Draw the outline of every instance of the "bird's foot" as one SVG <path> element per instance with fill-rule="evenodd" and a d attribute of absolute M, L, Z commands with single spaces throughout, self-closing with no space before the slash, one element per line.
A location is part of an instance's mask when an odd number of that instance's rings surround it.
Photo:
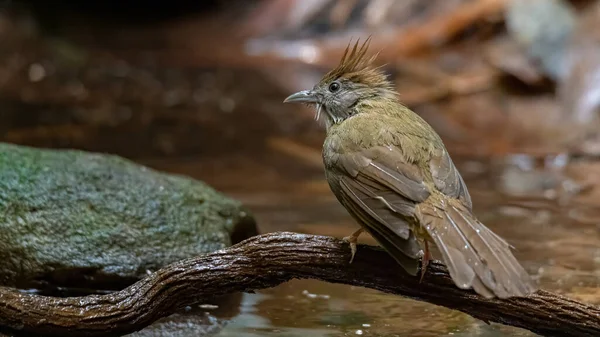
<path fill-rule="evenodd" d="M 358 238 L 364 230 L 365 229 L 361 228 L 359 229 L 349 236 L 343 238 L 343 240 L 349 243 L 351 250 L 351 258 L 349 262 L 350 263 L 352 263 L 357 250 L 357 242 Z"/>
<path fill-rule="evenodd" d="M 420 279 L 420 283 L 422 282 L 427 269 L 427 267 L 431 259 L 431 254 L 429 250 L 428 243 L 429 242 L 425 241 L 424 246 L 424 253 L 422 258 L 421 275 Z"/>

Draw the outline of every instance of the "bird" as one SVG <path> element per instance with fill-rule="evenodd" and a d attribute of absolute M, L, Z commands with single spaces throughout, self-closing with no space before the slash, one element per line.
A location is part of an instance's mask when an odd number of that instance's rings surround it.
<path fill-rule="evenodd" d="M 350 264 L 354 259 L 358 237 L 366 231 L 385 249 L 408 274 L 417 277 L 421 269 L 420 284 L 432 258 L 430 243 L 437 247 L 455 285 L 461 289 L 471 289 L 485 298 L 505 298 L 530 294 L 536 290 L 532 279 L 512 253 L 514 247 L 479 221 L 473 212 L 472 200 L 464 180 L 452 160 L 441 138 L 425 120 L 400 102 L 399 95 L 381 67 L 374 64 L 378 54 L 368 56 L 371 36 L 361 44 L 358 38 L 354 45 L 350 41 L 338 65 L 324 75 L 312 89 L 299 91 L 286 98 L 283 102 L 307 104 L 316 109 L 316 119 L 323 117 L 326 133 L 322 151 L 325 176 L 331 190 L 341 204 L 360 225 L 359 229 L 344 239 L 350 244 L 351 252 Z"/>

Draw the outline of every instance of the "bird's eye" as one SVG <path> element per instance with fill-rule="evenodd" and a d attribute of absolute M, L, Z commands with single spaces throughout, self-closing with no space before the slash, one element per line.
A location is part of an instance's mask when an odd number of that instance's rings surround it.
<path fill-rule="evenodd" d="M 337 92 L 341 87 L 339 83 L 337 82 L 332 82 L 329 86 L 329 91 L 332 92 Z"/>

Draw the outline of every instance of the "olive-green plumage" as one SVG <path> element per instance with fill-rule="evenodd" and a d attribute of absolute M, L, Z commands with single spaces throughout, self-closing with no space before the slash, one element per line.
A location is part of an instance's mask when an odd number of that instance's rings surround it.
<path fill-rule="evenodd" d="M 521 296 L 535 291 L 531 279 L 512 254 L 510 245 L 478 221 L 472 212 L 471 198 L 463 180 L 453 163 L 440 137 L 422 118 L 400 103 L 398 96 L 382 71 L 372 65 L 373 58 L 366 58 L 369 39 L 359 47 L 358 41 L 352 49 L 348 48 L 339 66 L 328 73 L 314 88 L 291 95 L 285 102 L 301 102 L 315 104 L 319 115 L 323 112 L 328 133 L 322 149 L 327 181 L 336 197 L 349 212 L 398 262 L 409 274 L 416 275 L 418 268 L 418 258 L 423 255 L 423 268 L 426 268 L 429 258 L 428 243 L 435 243 L 456 285 L 464 289 L 471 288 L 485 297 L 498 297 Z M 359 230 L 349 238 L 354 249 Z M 424 256 L 421 248 L 422 244 L 425 248 Z"/>

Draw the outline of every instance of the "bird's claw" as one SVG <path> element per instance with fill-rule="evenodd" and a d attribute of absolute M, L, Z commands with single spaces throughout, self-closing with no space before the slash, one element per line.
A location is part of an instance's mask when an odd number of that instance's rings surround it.
<path fill-rule="evenodd" d="M 343 237 L 344 241 L 348 242 L 350 246 L 351 252 L 351 257 L 349 261 L 350 265 L 352 263 L 357 250 L 357 246 L 356 241 L 350 241 L 353 239 L 350 237 Z"/>
<path fill-rule="evenodd" d="M 344 237 L 343 240 L 349 243 L 351 251 L 351 257 L 349 262 L 350 264 L 353 262 L 357 249 L 357 242 L 358 238 L 363 231 L 362 227 L 349 236 Z"/>

